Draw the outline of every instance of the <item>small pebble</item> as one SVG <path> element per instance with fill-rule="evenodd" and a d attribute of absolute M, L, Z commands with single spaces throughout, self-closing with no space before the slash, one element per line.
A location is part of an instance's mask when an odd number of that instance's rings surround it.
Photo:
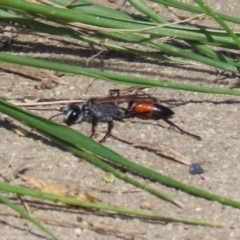
<path fill-rule="evenodd" d="M 204 169 L 197 163 L 192 163 L 189 167 L 189 173 L 192 174 L 203 174 L 204 173 Z"/>
<path fill-rule="evenodd" d="M 75 228 L 74 231 L 77 236 L 79 236 L 81 234 L 82 230 L 79 228 Z"/>

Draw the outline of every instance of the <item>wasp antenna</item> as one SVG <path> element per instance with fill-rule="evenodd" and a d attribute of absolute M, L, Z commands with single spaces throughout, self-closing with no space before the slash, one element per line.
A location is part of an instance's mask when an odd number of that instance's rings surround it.
<path fill-rule="evenodd" d="M 63 112 L 61 113 L 59 113 L 49 118 L 49 120 L 51 120 L 56 117 L 64 114 Z"/>

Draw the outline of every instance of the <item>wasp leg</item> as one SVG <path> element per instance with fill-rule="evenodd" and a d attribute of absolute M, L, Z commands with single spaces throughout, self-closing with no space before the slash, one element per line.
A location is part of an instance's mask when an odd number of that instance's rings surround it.
<path fill-rule="evenodd" d="M 203 139 L 200 137 L 200 136 L 192 134 L 182 129 L 175 124 L 171 121 L 167 119 L 162 119 L 169 124 L 171 126 L 173 126 L 178 129 L 181 133 L 188 135 L 200 141 L 201 140 Z"/>
<path fill-rule="evenodd" d="M 114 95 L 115 93 L 117 97 L 118 96 L 120 95 L 120 89 L 112 89 L 108 91 L 108 95 L 111 97 L 115 96 Z"/>
<path fill-rule="evenodd" d="M 139 91 L 140 92 L 141 92 L 145 94 L 147 95 L 149 95 L 143 92 L 142 91 L 142 89 L 146 88 L 144 87 L 127 87 L 129 88 L 119 89 L 112 89 L 108 91 L 109 98 L 110 97 L 111 97 L 115 95 L 115 93 L 117 97 L 128 93 L 130 92 L 134 92 L 134 95 L 137 95 Z"/>
<path fill-rule="evenodd" d="M 114 124 L 113 123 L 113 119 L 111 118 L 109 118 L 108 124 L 108 128 L 107 132 L 103 138 L 99 141 L 101 143 L 105 142 L 107 138 L 111 135 L 111 131 L 113 128 Z"/>
<path fill-rule="evenodd" d="M 96 127 L 98 122 L 98 120 L 94 117 L 92 117 L 92 132 L 90 138 L 92 138 L 94 136 Z"/>

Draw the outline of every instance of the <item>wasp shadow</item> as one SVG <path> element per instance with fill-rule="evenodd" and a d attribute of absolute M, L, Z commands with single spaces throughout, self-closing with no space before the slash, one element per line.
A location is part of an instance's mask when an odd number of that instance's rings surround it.
<path fill-rule="evenodd" d="M 32 139 L 36 141 L 41 141 L 42 143 L 51 147 L 55 147 L 63 151 L 67 151 L 66 149 L 59 144 L 57 144 L 54 142 L 48 139 L 48 138 L 41 135 L 37 133 L 30 129 L 26 135 L 23 137 L 27 138 Z M 6 129 L 10 132 L 14 132 L 20 125 L 15 124 L 12 120 L 0 120 L 0 128 L 2 128 Z M 16 133 L 15 135 L 17 135 Z"/>
<path fill-rule="evenodd" d="M 41 135 L 30 130 L 28 134 L 25 137 L 25 138 L 32 139 L 36 141 L 40 141 L 44 144 L 48 146 L 53 148 L 57 148 L 62 151 L 67 152 L 69 152 L 65 146 L 64 148 L 64 146 L 54 142 L 54 141 L 48 139 L 48 138 Z M 4 128 L 12 132 L 19 126 L 17 125 L 11 121 L 7 120 L 8 121 L 0 120 L 0 128 Z M 102 159 L 102 161 L 107 163 L 113 167 L 118 169 L 119 171 L 124 172 L 124 173 L 128 171 L 128 172 L 130 171 L 121 166 L 116 164 Z M 24 168 L 25 169 L 20 169 L 19 173 L 22 174 L 23 174 L 30 169 Z M 66 144 L 69 146 L 75 147 L 76 146 L 69 143 Z M 80 158 L 77 154 L 71 153 L 78 158 Z M 63 143 L 64 145 L 64 140 Z"/>

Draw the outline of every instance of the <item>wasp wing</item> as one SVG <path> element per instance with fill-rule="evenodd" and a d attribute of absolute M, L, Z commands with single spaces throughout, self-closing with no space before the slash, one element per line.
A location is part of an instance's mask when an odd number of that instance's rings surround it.
<path fill-rule="evenodd" d="M 149 101 L 155 102 L 157 101 L 156 98 L 148 96 L 147 96 L 144 94 L 134 95 L 136 94 L 129 94 L 131 95 L 115 96 L 108 97 L 102 98 L 100 98 L 96 101 L 101 104 L 108 103 L 115 103 L 132 102 Z"/>

